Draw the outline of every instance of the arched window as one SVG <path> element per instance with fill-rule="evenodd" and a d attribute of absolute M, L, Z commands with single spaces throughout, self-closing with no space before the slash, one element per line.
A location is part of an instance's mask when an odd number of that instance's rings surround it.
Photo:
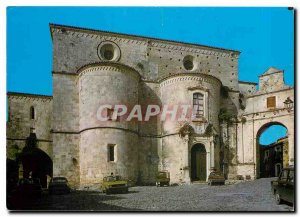
<path fill-rule="evenodd" d="M 30 117 L 31 119 L 35 119 L 35 109 L 32 105 L 30 108 Z"/>
<path fill-rule="evenodd" d="M 194 93 L 193 96 L 193 116 L 196 118 L 200 118 L 204 116 L 204 95 L 200 93 Z"/>

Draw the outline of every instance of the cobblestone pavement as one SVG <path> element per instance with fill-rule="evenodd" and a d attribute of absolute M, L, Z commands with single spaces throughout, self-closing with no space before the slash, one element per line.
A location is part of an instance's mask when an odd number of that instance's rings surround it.
<path fill-rule="evenodd" d="M 147 186 L 130 188 L 129 194 L 118 194 L 106 195 L 100 192 L 94 191 L 75 191 L 68 195 L 52 195 L 44 194 L 40 201 L 36 201 L 33 205 L 26 208 L 37 210 L 97 210 L 105 211 L 109 210 L 118 211 L 292 211 L 294 208 L 286 204 L 276 205 L 275 201 L 271 192 L 270 182 L 272 178 L 254 180 L 236 184 L 221 186 L 209 186 L 205 184 L 196 184 L 179 186 L 163 187 Z"/>

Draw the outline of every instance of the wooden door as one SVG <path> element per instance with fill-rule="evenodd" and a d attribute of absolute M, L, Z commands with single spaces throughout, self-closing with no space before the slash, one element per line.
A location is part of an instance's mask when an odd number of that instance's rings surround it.
<path fill-rule="evenodd" d="M 206 181 L 206 153 L 200 152 L 198 152 L 197 155 L 197 174 L 198 172 L 197 177 L 198 177 L 200 181 Z"/>
<path fill-rule="evenodd" d="M 206 168 L 206 152 L 205 148 L 203 144 L 197 144 L 193 146 L 191 150 L 191 180 L 194 181 L 206 181 L 206 175 L 207 177 Z"/>

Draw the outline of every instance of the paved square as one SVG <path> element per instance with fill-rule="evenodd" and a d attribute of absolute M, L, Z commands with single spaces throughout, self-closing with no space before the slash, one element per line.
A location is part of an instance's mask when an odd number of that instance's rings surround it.
<path fill-rule="evenodd" d="M 271 192 L 271 188 L 270 181 L 275 178 L 258 179 L 258 180 L 223 186 L 209 186 L 205 184 L 196 184 L 179 186 L 165 187 L 146 186 L 132 187 L 128 194 L 114 194 L 108 195 L 95 191 L 75 191 L 68 195 L 52 195 L 44 194 L 40 201 L 38 201 L 29 209 L 40 210 L 84 210 L 107 211 L 292 211 L 294 208 L 286 204 L 276 205 L 275 201 Z"/>

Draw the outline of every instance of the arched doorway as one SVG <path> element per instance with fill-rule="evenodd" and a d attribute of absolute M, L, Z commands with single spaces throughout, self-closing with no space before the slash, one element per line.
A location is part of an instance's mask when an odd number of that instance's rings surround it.
<path fill-rule="evenodd" d="M 206 153 L 205 146 L 202 144 L 196 144 L 192 147 L 191 152 L 191 181 L 206 181 L 207 172 L 206 171 L 206 166 L 207 168 L 206 161 Z"/>
<path fill-rule="evenodd" d="M 288 138 L 287 127 L 282 124 L 283 123 L 277 122 L 270 122 L 265 124 L 258 130 L 256 140 L 256 177 L 259 178 L 271 177 L 278 176 L 280 169 L 287 166 L 289 157 L 288 154 Z"/>
<path fill-rule="evenodd" d="M 52 177 L 53 173 L 53 163 L 51 159 L 46 152 L 45 152 L 37 147 L 37 139 L 35 134 L 31 133 L 29 137 L 26 140 L 26 144 L 22 151 L 17 160 L 18 164 L 22 164 L 21 165 L 23 169 L 23 178 L 38 178 L 43 188 L 47 188 L 47 176 L 48 176 Z"/>
<path fill-rule="evenodd" d="M 38 148 L 34 148 L 34 149 L 27 151 L 28 150 L 24 151 L 20 159 L 23 167 L 23 178 L 29 178 L 30 176 L 33 178 L 38 178 L 43 188 L 47 188 L 47 176 L 53 177 L 52 176 L 53 170 L 52 166 L 53 164 L 51 159 L 45 152 Z"/>

